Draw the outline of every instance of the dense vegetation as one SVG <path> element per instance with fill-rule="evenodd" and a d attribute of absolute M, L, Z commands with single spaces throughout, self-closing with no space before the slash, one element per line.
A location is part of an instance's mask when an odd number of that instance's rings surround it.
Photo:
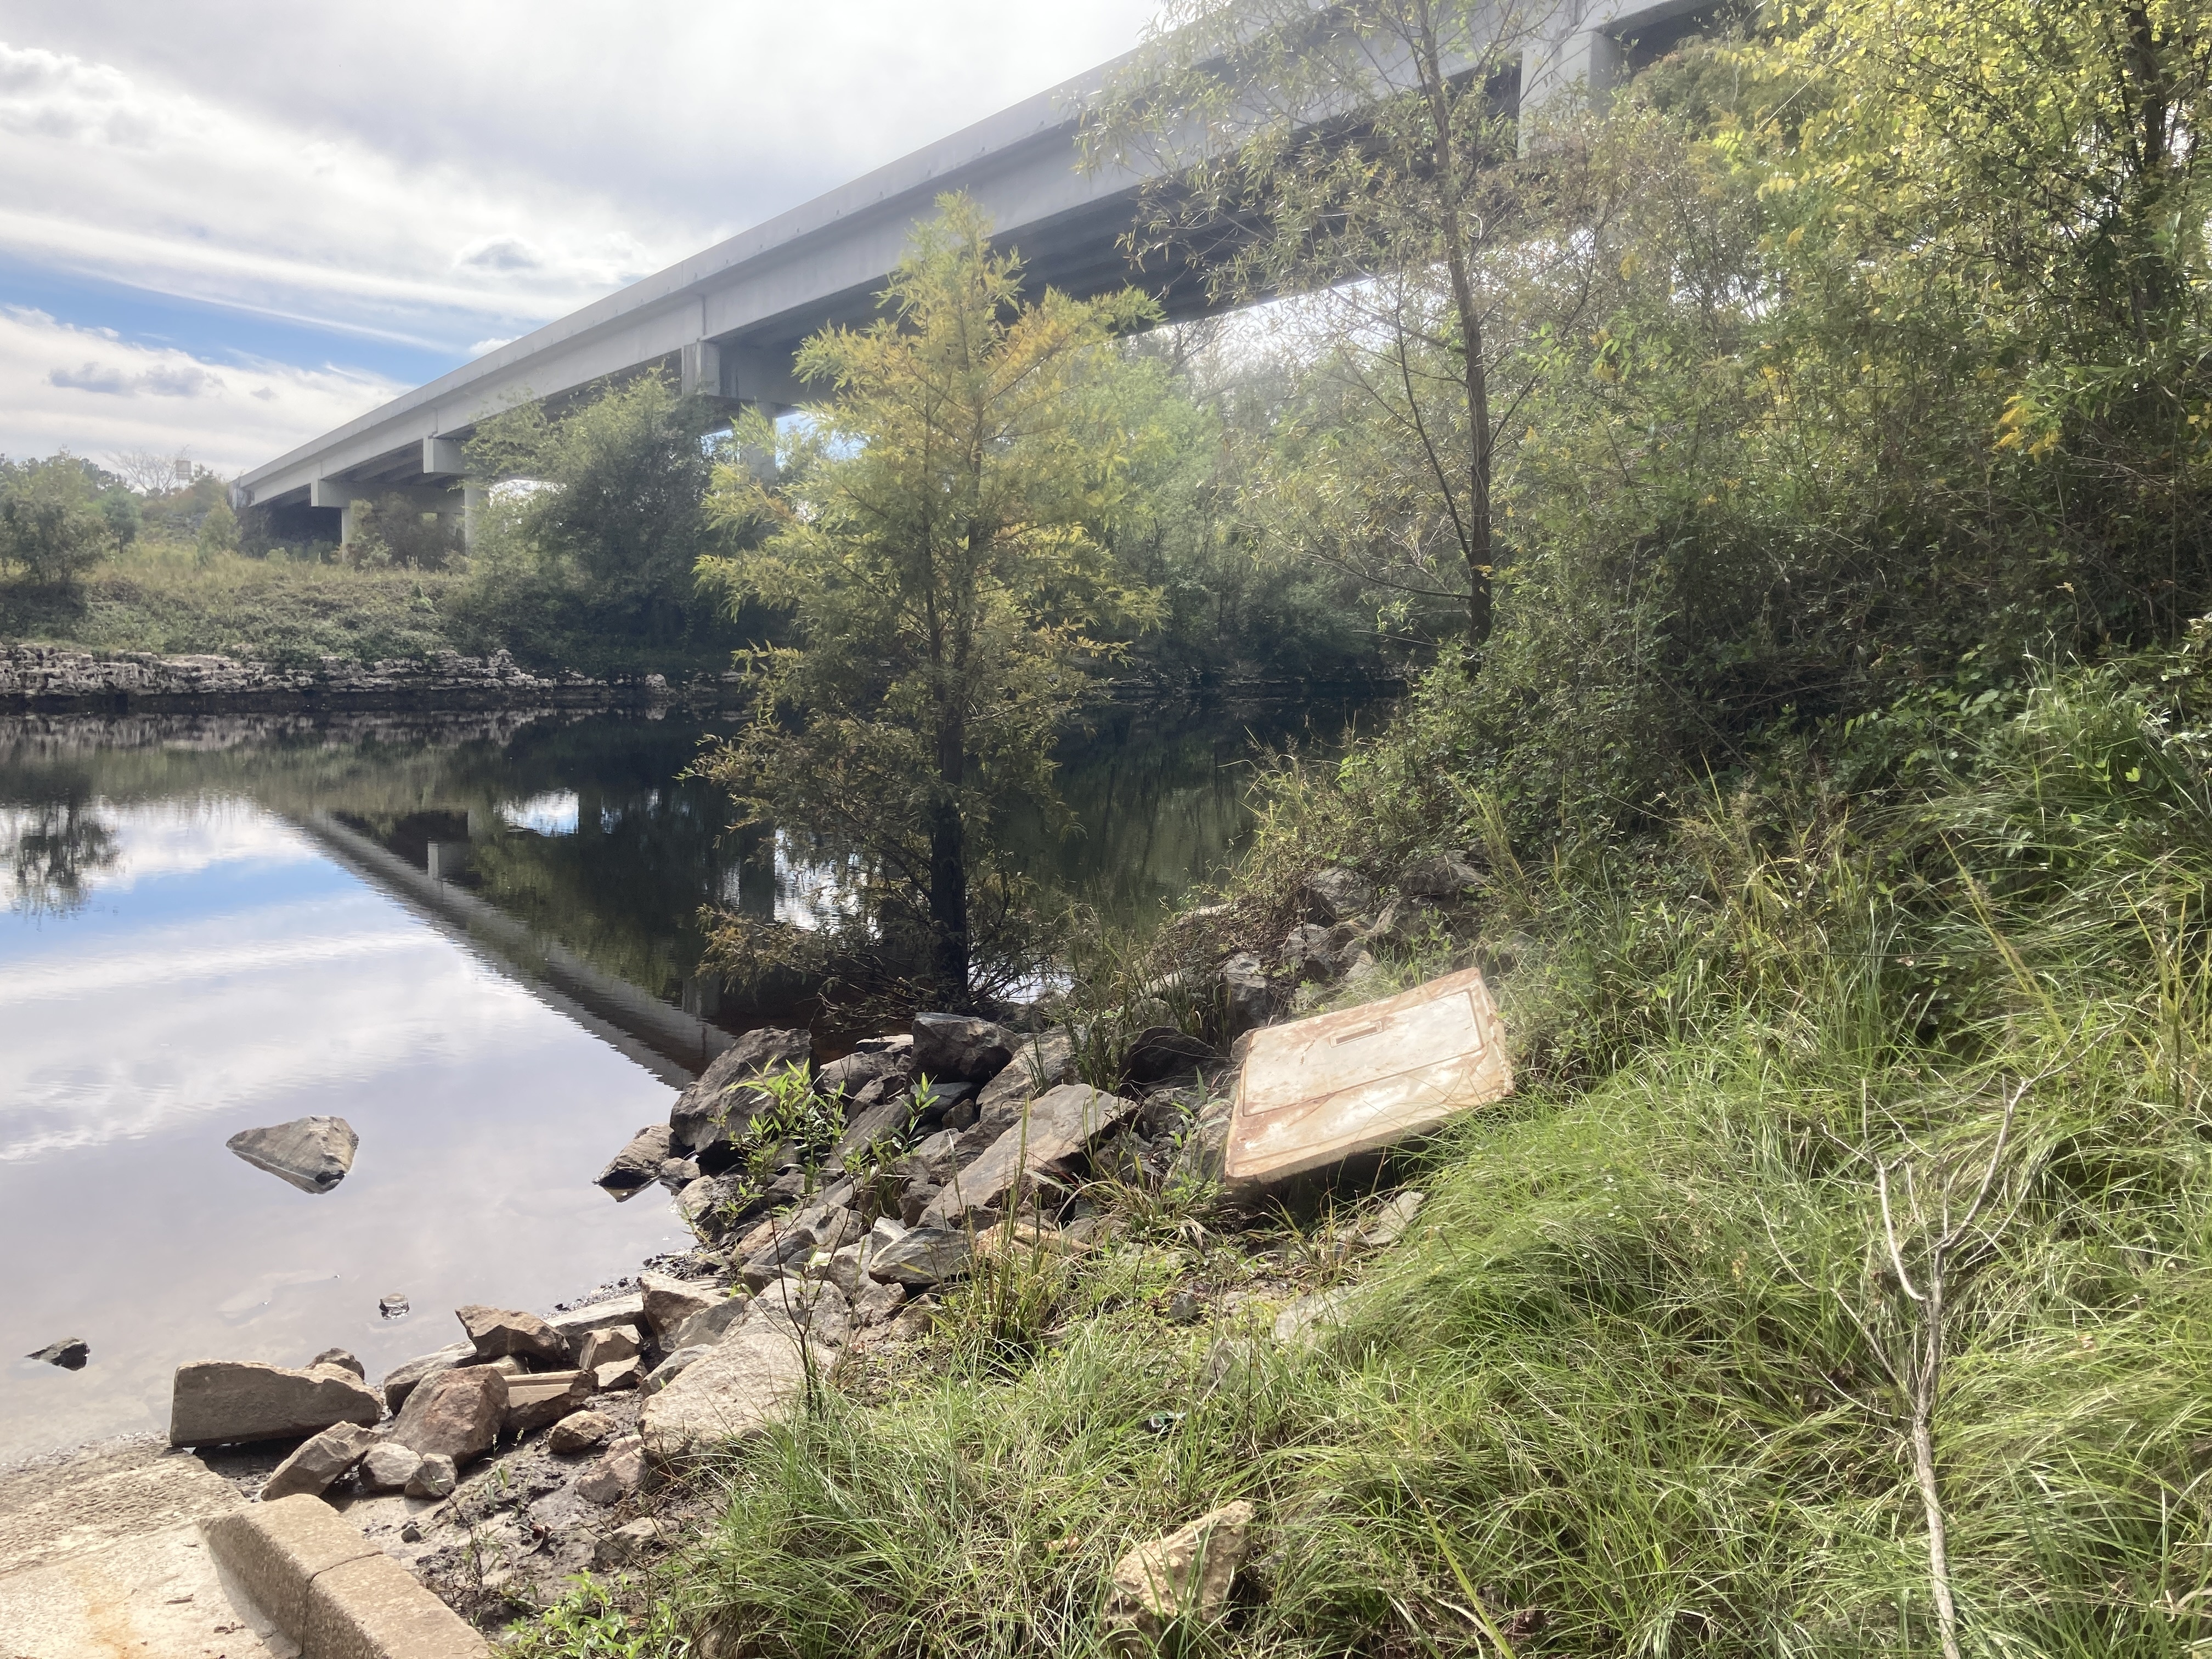
<path fill-rule="evenodd" d="M 1326 1213 L 1238 1231 L 1191 1187 L 1102 1188 L 1115 1243 L 1075 1266 L 1001 1267 L 951 1306 L 917 1363 L 860 1374 L 776 1437 L 728 1457 L 721 1527 L 645 1585 L 583 1594 L 533 1638 L 550 1650 L 664 1652 L 709 1632 L 718 1655 L 1094 1653 L 1105 1570 L 1128 1545 L 1238 1496 L 1259 1504 L 1259 1551 L 1224 1624 L 1178 1633 L 1187 1651 L 1257 1654 L 2185 1654 L 2212 1641 L 2212 1504 L 2207 1501 L 2212 822 L 2212 366 L 2203 131 L 2212 36 L 2197 9 L 2067 0 L 1830 0 L 1668 56 L 1589 120 L 1553 112 L 1505 142 L 1479 124 L 1485 226 L 1395 295 L 1316 301 L 1321 335 L 1261 447 L 1303 508 L 1246 520 L 1368 580 L 1461 601 L 1465 629 L 1390 728 L 1331 768 L 1284 764 L 1266 784 L 1261 842 L 1206 915 L 1165 934 L 1149 966 L 1201 970 L 1232 945 L 1275 953 L 1314 870 L 1346 863 L 1378 878 L 1441 848 L 1480 868 L 1478 931 L 1400 950 L 1398 982 L 1474 957 L 1491 966 L 1517 1048 L 1520 1093 L 1427 1155 L 1424 1229 L 1355 1273 Z M 1300 258 L 1336 258 L 1334 158 L 1302 153 L 1257 118 L 1245 149 L 1150 222 L 1166 239 L 1281 198 Z M 1164 114 L 1255 109 L 1207 78 L 1276 65 L 1269 30 L 1309 19 L 1263 4 L 1191 7 L 1212 46 L 1160 48 Z M 1378 0 L 1332 15 L 1407 49 L 1341 54 L 1410 77 L 1362 91 L 1384 164 L 1445 117 L 1419 79 L 1420 28 L 1457 9 Z M 1285 1289 L 1352 1286 L 1346 1323 L 1310 1346 L 1271 1342 L 1265 1321 Z M 1434 532 L 1480 489 L 1495 507 L 1487 571 Z M 1414 204 L 1449 173 L 1437 163 L 1367 175 Z M 1450 466 L 1403 448 L 1413 425 L 1452 438 Z M 1179 1288 L 1222 1311 L 1194 1328 L 1165 1316 Z"/>

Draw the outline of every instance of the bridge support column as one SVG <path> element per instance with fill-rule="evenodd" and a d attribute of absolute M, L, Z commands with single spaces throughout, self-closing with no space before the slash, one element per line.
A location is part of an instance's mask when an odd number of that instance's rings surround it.
<path fill-rule="evenodd" d="M 1592 108 L 1603 109 L 1613 90 L 1627 77 L 1627 53 L 1620 42 L 1604 29 L 1580 29 L 1530 46 L 1522 54 L 1520 106 L 1523 113 L 1534 113 L 1556 104 L 1559 98 L 1579 89 Z M 1534 139 L 1525 125 L 1520 137 L 1521 149 L 1526 154 Z"/>
<path fill-rule="evenodd" d="M 443 526 L 450 526 L 457 517 L 465 547 L 473 547 L 476 539 L 477 515 L 483 496 L 482 484 L 466 480 L 467 466 L 465 447 L 459 439 L 434 436 L 422 440 L 422 466 L 426 481 L 433 481 L 443 486 L 434 507 Z"/>
<path fill-rule="evenodd" d="M 356 504 L 362 494 L 341 481 L 319 478 L 310 483 L 309 504 L 313 507 L 338 509 L 341 514 L 340 541 L 343 545 L 353 539 L 356 526 Z"/>
<path fill-rule="evenodd" d="M 720 400 L 726 396 L 721 348 L 715 341 L 700 340 L 683 346 L 680 355 L 680 393 L 686 398 L 701 397 Z"/>

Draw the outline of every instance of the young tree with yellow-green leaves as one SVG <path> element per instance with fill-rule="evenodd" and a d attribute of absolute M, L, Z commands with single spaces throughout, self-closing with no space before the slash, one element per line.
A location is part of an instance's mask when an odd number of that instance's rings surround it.
<path fill-rule="evenodd" d="M 720 468 L 711 507 L 745 549 L 702 561 L 702 574 L 738 605 L 750 599 L 787 618 L 790 643 L 749 653 L 755 696 L 750 721 L 703 763 L 751 820 L 809 833 L 855 860 L 854 945 L 923 985 L 939 1006 L 966 1006 L 1020 958 L 1025 887 L 995 834 L 1012 810 L 1056 807 L 1049 746 L 1083 687 L 1081 667 L 1154 617 L 1158 597 L 1117 567 L 1105 532 L 1129 501 L 1133 469 L 1163 442 L 1164 370 L 1125 354 L 1115 337 L 1156 319 L 1152 302 L 1133 293 L 1081 302 L 1053 291 L 1024 301 L 1018 255 L 993 249 L 988 219 L 971 200 L 946 197 L 937 221 L 919 230 L 884 297 L 885 315 L 868 330 L 828 330 L 802 349 L 798 372 L 832 394 L 781 440 L 756 420 L 744 450 L 781 445 L 779 479 L 765 483 L 738 463 Z M 823 937 L 764 939 L 732 918 L 721 936 L 725 954 L 783 958 Z"/>

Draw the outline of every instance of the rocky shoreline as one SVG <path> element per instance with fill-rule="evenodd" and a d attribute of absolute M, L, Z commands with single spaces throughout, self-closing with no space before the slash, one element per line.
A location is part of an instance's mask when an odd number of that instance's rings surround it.
<path fill-rule="evenodd" d="M 1203 1191 L 1224 1244 L 1319 1173 L 1333 1182 L 1362 1152 L 1389 1152 L 1512 1085 L 1480 973 L 1465 968 L 1396 996 L 1294 1022 L 1299 986 L 1334 981 L 1351 991 L 1407 937 L 1459 933 L 1479 872 L 1446 854 L 1401 870 L 1386 890 L 1350 870 L 1322 871 L 1305 888 L 1305 916 L 1270 957 L 1210 950 L 1235 1046 L 1228 1054 L 1164 1024 L 1131 1034 L 1107 1091 L 1078 1081 L 1076 1034 L 934 1012 L 822 1064 L 805 1030 L 756 1030 L 717 1059 L 677 1100 L 665 1122 L 640 1129 L 598 1178 L 618 1199 L 665 1188 L 700 1244 L 543 1314 L 471 1304 L 453 1310 L 460 1338 L 370 1379 L 354 1355 L 331 1348 L 290 1365 L 205 1358 L 177 1368 L 167 1450 L 129 1442 L 116 1451 L 230 1487 L 228 1534 L 308 1523 L 406 1573 L 470 1625 L 489 1632 L 557 1601 L 577 1574 L 647 1568 L 713 1520 L 718 1449 L 772 1431 L 811 1390 L 902 1368 L 960 1308 L 961 1287 L 1118 1249 L 1113 1193 Z M 1307 1347 L 1352 1316 L 1358 1293 L 1329 1273 L 1318 1285 L 1264 1243 L 1235 1284 L 1170 1296 L 1158 1311 L 1170 1326 L 1218 1328 L 1207 1375 L 1250 1363 L 1255 1340 Z M 1149 1586 L 1164 1573 L 1210 1606 L 1227 1592 L 1250 1506 L 1232 1505 L 1138 1547 L 1114 1570 L 1108 1625 L 1141 1633 L 1164 1615 Z M 1332 1264 L 1395 1244 L 1415 1222 L 1422 1194 L 1390 1189 L 1373 1164 L 1316 1240 Z M 1491 1070 L 1416 1114 L 1393 1108 L 1377 1133 L 1362 1088 L 1393 1088 L 1410 1056 L 1441 1077 L 1484 1054 Z M 1238 1125 L 1247 1095 L 1296 1127 L 1263 1147 Z M 1336 1054 L 1324 1092 L 1314 1095 L 1303 1054 L 1318 1042 Z M 1219 1547 L 1218 1583 L 1182 1583 L 1191 1560 Z M 46 1464 L 57 1479 L 101 1456 L 89 1447 Z M 1462 1006 L 1472 1020 L 1446 1032 L 1437 1014 Z"/>
<path fill-rule="evenodd" d="M 326 712 L 714 708 L 742 700 L 742 676 L 732 671 L 696 673 L 674 681 L 659 673 L 596 677 L 572 671 L 532 672 L 502 651 L 484 657 L 442 653 L 427 658 L 363 661 L 336 657 L 282 662 L 209 654 L 164 656 L 142 652 L 100 653 L 58 646 L 0 643 L 0 714 L 292 714 Z M 1208 676 L 1175 679 L 1141 674 L 1101 683 L 1099 692 L 1105 701 L 1128 703 L 1221 701 L 1267 702 L 1328 689 L 1375 694 L 1402 687 L 1398 680 L 1364 680 L 1326 687 L 1302 679 Z"/>

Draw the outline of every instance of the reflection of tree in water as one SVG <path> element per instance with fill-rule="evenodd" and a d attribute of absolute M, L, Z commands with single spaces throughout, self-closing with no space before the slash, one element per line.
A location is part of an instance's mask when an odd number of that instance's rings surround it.
<path fill-rule="evenodd" d="M 88 799 L 71 797 L 6 815 L 10 842 L 11 908 L 33 915 L 66 915 L 81 908 L 88 896 L 88 878 L 113 864 L 119 852 L 115 830 L 99 817 Z"/>

